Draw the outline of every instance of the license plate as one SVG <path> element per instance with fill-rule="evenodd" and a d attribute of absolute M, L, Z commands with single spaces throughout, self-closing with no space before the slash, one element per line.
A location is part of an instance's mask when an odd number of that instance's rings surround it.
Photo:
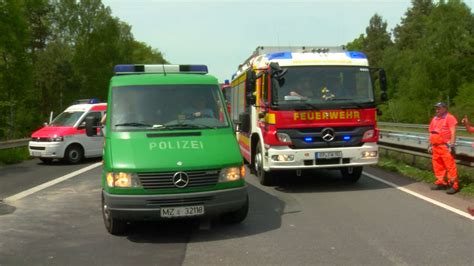
<path fill-rule="evenodd" d="M 181 217 L 197 216 L 204 215 L 204 207 L 203 205 L 199 205 L 197 206 L 177 207 L 171 207 L 161 208 L 160 212 L 162 217 L 166 218 Z"/>
<path fill-rule="evenodd" d="M 326 159 L 337 158 L 341 158 L 342 156 L 342 152 L 340 151 L 334 151 L 332 152 L 317 152 L 316 154 L 316 158 L 319 159 Z"/>
<path fill-rule="evenodd" d="M 31 151 L 31 156 L 38 157 L 42 156 L 41 155 L 41 152 L 35 151 Z"/>

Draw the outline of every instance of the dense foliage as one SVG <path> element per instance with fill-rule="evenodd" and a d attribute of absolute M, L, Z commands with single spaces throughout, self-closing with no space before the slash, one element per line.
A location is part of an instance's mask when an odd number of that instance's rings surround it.
<path fill-rule="evenodd" d="M 166 61 L 160 52 L 141 42 L 136 41 L 131 33 L 131 27 L 111 14 L 111 10 L 103 5 L 100 0 L 0 0 L 0 140 L 18 138 L 27 136 L 46 121 L 51 111 L 57 114 L 77 99 L 94 98 L 106 100 L 108 83 L 112 74 L 113 66 L 122 63 L 165 63 Z"/>
<path fill-rule="evenodd" d="M 433 103 L 443 100 L 449 104 L 451 112 L 455 114 L 459 120 L 465 113 L 474 121 L 474 15 L 467 5 L 460 0 L 437 1 L 427 0 L 412 0 L 412 5 L 406 12 L 399 25 L 394 28 L 392 32 L 387 32 L 387 25 L 377 13 L 371 18 L 365 34 L 361 35 L 347 45 L 348 49 L 365 51 L 372 66 L 383 67 L 387 73 L 390 100 L 381 106 L 383 113 L 381 120 L 388 121 L 410 123 L 428 123 L 434 113 Z"/>

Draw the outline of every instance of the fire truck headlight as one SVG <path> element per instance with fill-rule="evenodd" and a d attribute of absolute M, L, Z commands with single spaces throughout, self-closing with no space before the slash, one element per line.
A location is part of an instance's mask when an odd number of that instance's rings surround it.
<path fill-rule="evenodd" d="M 234 167 L 224 168 L 220 171 L 219 178 L 219 182 L 224 182 L 237 181 L 244 178 L 245 174 L 245 170 L 244 166 L 240 166 L 242 167 Z"/>
<path fill-rule="evenodd" d="M 110 187 L 120 187 L 124 188 L 135 187 L 141 187 L 141 185 L 138 177 L 135 173 L 113 172 L 108 172 L 106 176 L 107 185 Z"/>
<path fill-rule="evenodd" d="M 378 153 L 377 151 L 365 151 L 361 153 L 362 157 L 363 158 L 376 158 Z"/>
<path fill-rule="evenodd" d="M 277 139 L 281 142 L 290 143 L 292 142 L 290 136 L 288 134 L 284 133 L 277 133 L 276 136 L 277 134 Z"/>
<path fill-rule="evenodd" d="M 289 162 L 294 161 L 294 155 L 284 154 L 280 154 L 278 155 L 272 155 L 271 157 L 272 161 L 281 162 Z"/>

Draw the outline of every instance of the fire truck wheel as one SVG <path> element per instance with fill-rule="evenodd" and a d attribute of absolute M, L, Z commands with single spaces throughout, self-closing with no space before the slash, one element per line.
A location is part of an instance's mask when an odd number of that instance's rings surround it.
<path fill-rule="evenodd" d="M 45 164 L 51 164 L 53 160 L 53 158 L 46 158 L 40 157 L 39 159 Z"/>
<path fill-rule="evenodd" d="M 84 154 L 83 148 L 79 145 L 75 144 L 73 144 L 66 149 L 64 159 L 67 162 L 73 164 L 79 163 L 83 158 Z"/>
<path fill-rule="evenodd" d="M 265 186 L 269 186 L 273 185 L 275 181 L 274 174 L 275 173 L 265 171 L 263 168 L 263 154 L 261 150 L 261 146 L 260 143 L 257 143 L 257 146 L 254 161 L 254 167 L 256 172 L 256 176 L 257 176 L 261 184 Z"/>
<path fill-rule="evenodd" d="M 228 213 L 226 213 L 221 216 L 221 220 L 223 223 L 230 224 L 234 224 L 241 223 L 247 217 L 249 205 L 249 202 L 248 195 L 245 204 L 240 208 L 235 211 Z"/>
<path fill-rule="evenodd" d="M 360 178 L 362 173 L 363 167 L 359 167 L 361 166 L 357 167 L 349 167 L 343 168 L 341 169 L 341 173 L 343 180 L 349 182 L 353 183 L 357 182 Z"/>
<path fill-rule="evenodd" d="M 126 221 L 118 220 L 112 217 L 110 211 L 109 211 L 107 206 L 105 203 L 103 196 L 102 197 L 102 214 L 104 222 L 104 224 L 108 232 L 113 235 L 121 235 L 125 233 L 127 224 Z"/>

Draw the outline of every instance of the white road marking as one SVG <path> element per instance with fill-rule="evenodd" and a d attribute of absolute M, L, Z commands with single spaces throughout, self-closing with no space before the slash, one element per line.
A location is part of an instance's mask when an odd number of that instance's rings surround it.
<path fill-rule="evenodd" d="M 469 214 L 458 209 L 452 207 L 446 204 L 440 202 L 407 189 L 399 186 L 395 184 L 377 177 L 373 175 L 366 172 L 363 172 L 363 174 L 370 178 L 383 183 L 390 186 L 421 199 L 438 206 L 447 210 L 455 213 L 471 220 L 474 220 L 474 217 Z"/>
<path fill-rule="evenodd" d="M 52 186 L 61 182 L 69 179 L 76 176 L 102 165 L 102 164 L 103 163 L 99 162 L 94 164 L 78 170 L 55 179 L 37 186 L 16 194 L 7 198 L 2 199 L 5 202 L 12 202 L 21 199 L 44 189 Z"/>

